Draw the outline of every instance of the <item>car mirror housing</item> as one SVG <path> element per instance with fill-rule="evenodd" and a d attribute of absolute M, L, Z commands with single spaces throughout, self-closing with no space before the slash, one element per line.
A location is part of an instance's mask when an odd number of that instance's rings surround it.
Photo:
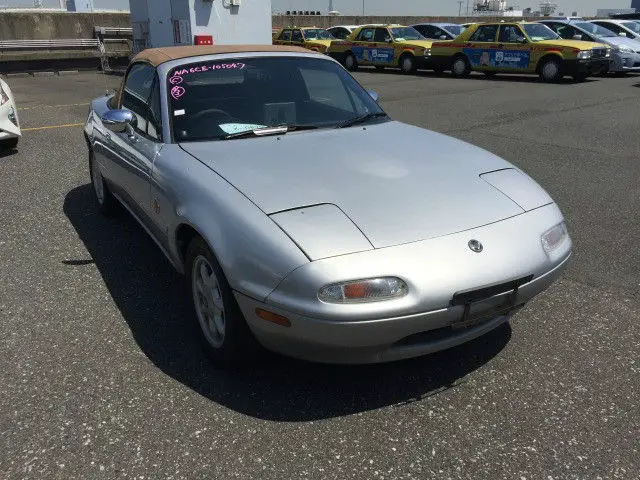
<path fill-rule="evenodd" d="M 124 109 L 108 110 L 101 118 L 102 122 L 108 130 L 117 133 L 121 133 L 125 131 L 130 127 L 132 128 L 136 126 L 137 122 L 137 117 L 130 110 Z"/>
<path fill-rule="evenodd" d="M 528 42 L 526 38 L 524 37 L 518 37 L 517 42 L 517 43 L 526 44 Z"/>
<path fill-rule="evenodd" d="M 619 32 L 619 36 L 623 37 L 627 37 L 626 33 L 624 32 Z"/>
<path fill-rule="evenodd" d="M 441 40 L 446 40 L 448 39 L 446 35 L 442 35 L 438 38 Z"/>
<path fill-rule="evenodd" d="M 582 40 L 582 35 L 577 34 L 579 35 L 574 35 L 572 39 L 575 40 Z"/>
<path fill-rule="evenodd" d="M 369 89 L 368 93 L 372 99 L 376 102 L 378 102 L 379 96 L 379 95 L 377 92 L 370 90 Z"/>

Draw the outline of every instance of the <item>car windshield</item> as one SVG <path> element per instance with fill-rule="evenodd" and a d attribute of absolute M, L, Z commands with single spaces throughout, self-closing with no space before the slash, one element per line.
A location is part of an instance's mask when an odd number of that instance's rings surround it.
<path fill-rule="evenodd" d="M 630 21 L 628 22 L 623 22 L 621 23 L 622 25 L 635 33 L 640 34 L 640 22 Z"/>
<path fill-rule="evenodd" d="M 326 30 L 322 29 L 308 29 L 302 31 L 306 40 L 329 40 L 334 39 L 332 34 Z"/>
<path fill-rule="evenodd" d="M 451 34 L 455 36 L 457 36 L 461 34 L 465 29 L 465 27 L 458 25 L 447 25 L 442 28 Z"/>
<path fill-rule="evenodd" d="M 598 38 L 616 37 L 617 35 L 613 32 L 599 25 L 592 23 L 582 22 L 577 23 L 573 23 L 574 26 L 585 31 L 590 34 Z"/>
<path fill-rule="evenodd" d="M 412 27 L 397 27 L 395 28 L 391 28 L 389 29 L 395 41 L 399 42 L 413 40 L 423 40 L 426 38 L 420 34 L 417 30 Z"/>
<path fill-rule="evenodd" d="M 558 35 L 545 25 L 539 24 L 524 24 L 523 27 L 526 33 L 533 42 L 548 40 L 554 40 L 560 38 Z"/>
<path fill-rule="evenodd" d="M 338 63 L 322 58 L 285 56 L 276 57 L 235 58 L 231 60 L 208 60 L 176 66 L 168 72 L 167 81 L 169 109 L 174 139 L 179 142 L 224 139 L 231 136 L 268 127 L 289 127 L 293 129 L 336 127 L 353 119 L 371 115 L 371 121 L 383 121 L 384 112 L 365 90 Z"/>

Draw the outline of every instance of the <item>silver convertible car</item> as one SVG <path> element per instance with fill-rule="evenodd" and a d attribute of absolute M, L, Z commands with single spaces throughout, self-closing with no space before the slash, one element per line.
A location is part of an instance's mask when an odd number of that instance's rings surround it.
<path fill-rule="evenodd" d="M 521 170 L 488 152 L 452 138 L 390 119 L 377 103 L 375 93 L 365 91 L 347 71 L 331 58 L 295 47 L 261 46 L 219 46 L 152 49 L 134 57 L 118 94 L 93 100 L 85 129 L 93 191 L 100 211 L 111 215 L 121 204 L 136 218 L 186 280 L 190 303 L 205 346 L 216 361 L 233 363 L 254 358 L 260 347 L 300 358 L 329 363 L 376 363 L 414 357 L 461 344 L 494 329 L 555 280 L 568 262 L 572 245 L 560 210 L 547 193 Z"/>

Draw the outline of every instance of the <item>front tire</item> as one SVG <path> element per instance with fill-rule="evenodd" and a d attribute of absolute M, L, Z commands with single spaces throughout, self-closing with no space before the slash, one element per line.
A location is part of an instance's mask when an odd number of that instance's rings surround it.
<path fill-rule="evenodd" d="M 548 58 L 541 66 L 539 75 L 543 82 L 550 83 L 555 83 L 561 80 L 563 76 L 562 70 L 562 66 L 560 60 L 556 58 Z"/>
<path fill-rule="evenodd" d="M 92 193 L 99 212 L 106 216 L 112 216 L 116 214 L 118 210 L 118 205 L 117 201 L 110 191 L 104 180 L 94 154 L 92 150 L 89 150 L 89 165 L 91 180 Z"/>
<path fill-rule="evenodd" d="M 416 72 L 417 68 L 415 59 L 413 55 L 409 54 L 405 54 L 400 58 L 399 62 L 399 66 L 403 73 L 408 74 L 412 74 Z"/>
<path fill-rule="evenodd" d="M 451 69 L 452 76 L 458 78 L 469 77 L 471 70 L 471 66 L 466 56 L 462 55 L 459 55 L 454 58 Z"/>
<path fill-rule="evenodd" d="M 196 237 L 189 245 L 186 256 L 187 289 L 193 310 L 193 314 L 199 329 L 201 341 L 206 352 L 215 362 L 226 365 L 235 365 L 247 363 L 254 359 L 259 352 L 259 345 L 248 327 L 221 267 L 211 250 L 202 238 Z"/>
<path fill-rule="evenodd" d="M 345 68 L 350 71 L 354 71 L 358 69 L 358 64 L 356 59 L 354 55 L 350 52 L 346 54 L 345 61 Z"/>

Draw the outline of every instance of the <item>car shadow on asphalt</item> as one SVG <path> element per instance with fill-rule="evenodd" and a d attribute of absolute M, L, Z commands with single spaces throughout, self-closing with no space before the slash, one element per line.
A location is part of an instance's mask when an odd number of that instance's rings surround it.
<path fill-rule="evenodd" d="M 545 84 L 537 75 L 499 74 L 490 76 L 478 72 L 474 72 L 467 77 L 457 79 L 458 80 L 480 80 L 500 82 L 519 83 L 528 83 Z M 361 73 L 369 73 L 379 75 L 399 75 L 406 78 L 416 77 L 421 78 L 443 78 L 456 79 L 447 72 L 439 73 L 431 71 L 420 70 L 413 74 L 408 75 L 403 73 L 398 69 L 387 69 L 379 71 L 374 69 L 361 69 Z M 570 77 L 566 77 L 555 83 L 557 85 L 570 85 L 578 83 Z M 603 77 L 589 77 L 579 83 L 588 83 L 601 80 Z"/>
<path fill-rule="evenodd" d="M 64 212 L 92 257 L 109 291 L 141 350 L 163 372 L 203 396 L 226 407 L 253 417 L 275 421 L 307 421 L 342 416 L 385 407 L 409 403 L 455 388 L 465 388 L 465 377 L 488 362 L 506 346 L 511 337 L 511 327 L 507 323 L 480 338 L 461 346 L 421 358 L 386 364 L 361 366 L 338 366 L 315 364 L 269 354 L 253 367 L 235 371 L 218 368 L 211 363 L 198 345 L 195 327 L 190 321 L 182 277 L 176 272 L 153 242 L 131 216 L 124 212 L 115 218 L 106 218 L 97 213 L 89 184 L 74 189 L 67 194 L 64 203 Z M 74 265 L 79 261 L 66 259 L 63 264 Z"/>

